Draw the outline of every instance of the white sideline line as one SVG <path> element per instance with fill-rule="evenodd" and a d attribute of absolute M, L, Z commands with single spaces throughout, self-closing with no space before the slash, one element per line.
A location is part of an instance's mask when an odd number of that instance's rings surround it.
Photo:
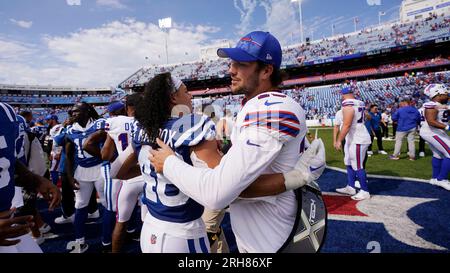
<path fill-rule="evenodd" d="M 429 183 L 429 180 L 422 179 L 416 178 L 404 177 L 400 177 L 381 175 L 367 174 L 367 177 L 370 178 L 388 179 L 403 180 L 407 180 L 417 182 Z M 326 168 L 343 173 L 347 173 L 347 171 L 343 169 L 336 167 L 327 166 Z"/>

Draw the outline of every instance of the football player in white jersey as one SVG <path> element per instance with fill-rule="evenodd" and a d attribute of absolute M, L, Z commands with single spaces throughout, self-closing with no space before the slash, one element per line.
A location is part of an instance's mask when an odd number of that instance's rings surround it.
<path fill-rule="evenodd" d="M 188 164 L 175 155 L 171 148 L 158 138 L 157 142 L 161 149 L 151 151 L 150 159 L 153 167 L 184 193 L 210 209 L 222 209 L 230 204 L 231 223 L 240 252 L 276 252 L 280 250 L 292 231 L 297 210 L 296 197 L 288 183 L 274 195 L 255 198 L 238 198 L 262 174 L 271 174 L 273 184 L 290 180 L 282 173 L 289 173 L 296 165 L 306 133 L 305 113 L 301 106 L 291 98 L 275 90 L 281 82 L 281 76 L 279 72 L 282 57 L 281 47 L 277 39 L 268 32 L 255 31 L 242 38 L 235 48 L 218 49 L 218 56 L 231 58 L 230 72 L 232 81 L 231 88 L 233 93 L 243 93 L 245 97 L 245 104 L 239 113 L 231 136 L 232 146 L 214 169 L 196 168 Z M 296 180 L 315 179 L 309 165 L 302 163 L 303 169 L 297 172 Z M 323 164 L 316 169 L 325 168 L 325 161 L 323 157 Z M 314 150 L 312 145 L 307 151 Z"/>
<path fill-rule="evenodd" d="M 424 112 L 425 120 L 420 130 L 420 135 L 429 145 L 433 153 L 432 164 L 432 178 L 430 181 L 431 184 L 440 186 L 450 191 L 450 183 L 448 180 L 448 174 L 450 170 L 450 138 L 447 133 L 450 129 L 449 123 L 450 111 L 447 105 L 449 91 L 448 87 L 442 84 L 430 84 L 424 89 L 424 93 L 432 100 L 424 104 L 425 111 Z"/>
<path fill-rule="evenodd" d="M 51 151 L 50 154 L 50 158 L 49 158 L 51 163 L 50 170 L 50 174 L 53 184 L 55 184 L 56 185 L 59 178 L 59 169 L 58 171 L 62 148 L 62 147 L 57 145 L 56 143 L 52 141 Z M 45 120 L 49 127 L 50 128 L 49 133 L 50 138 L 53 140 L 53 138 L 60 134 L 63 128 L 62 124 L 58 124 L 58 117 L 55 115 L 49 115 L 47 116 L 46 116 Z"/>
<path fill-rule="evenodd" d="M 118 158 L 127 158 L 133 151 L 131 146 L 132 140 L 131 136 L 134 120 L 135 107 L 142 98 L 141 94 L 133 94 L 126 97 L 125 110 L 124 115 L 119 115 L 107 119 L 107 123 L 106 130 L 107 136 L 104 147 L 102 149 L 102 159 L 111 162 L 111 176 L 115 179 L 115 160 L 113 160 L 116 152 Z M 143 193 L 144 182 L 141 175 L 128 180 L 118 180 L 119 187 L 116 199 L 116 222 L 112 236 L 112 253 L 119 253 L 123 243 L 123 236 L 126 230 L 129 235 L 135 233 L 137 219 L 131 219 L 131 223 L 127 225 L 137 205 L 139 197 Z"/>
<path fill-rule="evenodd" d="M 340 132 L 342 128 L 343 118 L 342 110 L 338 110 L 335 115 L 333 131 L 333 145 L 334 147 L 337 140 L 339 133 Z"/>
<path fill-rule="evenodd" d="M 420 130 L 422 127 L 425 121 L 425 109 L 423 105 L 422 106 L 419 110 L 418 109 L 421 118 L 421 122 L 420 122 L 418 130 L 419 132 L 419 157 L 425 157 L 425 141 L 420 135 Z"/>
<path fill-rule="evenodd" d="M 337 192 L 345 194 L 352 195 L 352 199 L 359 200 L 370 198 L 370 194 L 367 184 L 366 172 L 363 165 L 367 150 L 371 142 L 370 136 L 364 124 L 365 116 L 365 102 L 355 99 L 351 87 L 345 87 L 341 90 L 342 98 L 343 98 L 342 107 L 343 121 L 342 128 L 336 141 L 334 147 L 338 150 L 342 150 L 342 142 L 345 138 L 344 155 L 344 162 L 347 167 L 347 177 L 348 175 L 347 187 L 336 189 Z M 357 194 L 356 192 L 355 183 L 358 179 L 361 189 Z"/>

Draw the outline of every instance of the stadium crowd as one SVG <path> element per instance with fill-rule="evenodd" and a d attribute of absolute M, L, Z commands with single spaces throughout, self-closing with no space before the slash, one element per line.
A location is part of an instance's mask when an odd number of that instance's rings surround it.
<path fill-rule="evenodd" d="M 363 30 L 353 33 L 326 38 L 314 41 L 308 44 L 295 45 L 283 48 L 283 56 L 282 67 L 293 66 L 298 66 L 303 63 L 324 60 L 377 50 L 399 46 L 412 44 L 448 36 L 450 27 L 450 18 L 443 15 L 430 14 L 429 17 L 421 21 L 402 24 L 396 23 Z M 229 64 L 227 60 L 219 59 L 217 60 L 200 61 L 189 63 L 157 66 L 153 65 L 149 67 L 141 69 L 131 76 L 121 84 L 121 88 L 127 88 L 137 84 L 143 84 L 153 77 L 156 73 L 169 72 L 182 79 L 197 79 L 220 78 L 226 76 Z"/>

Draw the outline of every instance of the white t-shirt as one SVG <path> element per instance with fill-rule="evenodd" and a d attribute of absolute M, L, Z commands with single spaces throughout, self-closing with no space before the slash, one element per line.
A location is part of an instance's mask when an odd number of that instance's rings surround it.
<path fill-rule="evenodd" d="M 389 121 L 389 117 L 386 113 L 382 113 L 381 116 L 381 120 L 387 124 Z"/>

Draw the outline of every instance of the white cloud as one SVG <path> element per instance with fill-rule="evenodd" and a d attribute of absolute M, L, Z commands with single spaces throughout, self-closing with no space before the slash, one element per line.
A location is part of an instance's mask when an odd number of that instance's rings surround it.
<path fill-rule="evenodd" d="M 81 0 L 66 0 L 67 5 L 74 6 L 74 5 L 79 6 L 81 5 Z"/>
<path fill-rule="evenodd" d="M 296 17 L 296 11 L 299 10 L 291 5 L 296 3 L 291 4 L 289 0 L 280 0 L 276 1 L 272 1 L 271 5 L 267 5 L 268 7 L 263 6 L 266 10 L 266 15 L 267 17 L 265 27 L 266 29 L 277 37 L 282 45 L 286 46 L 292 42 L 292 35 L 300 32 L 300 27 L 298 19 Z"/>
<path fill-rule="evenodd" d="M 33 23 L 32 21 L 14 20 L 16 19 L 11 18 L 10 21 L 11 22 L 16 25 L 23 28 L 27 28 L 27 29 L 31 27 Z"/>
<path fill-rule="evenodd" d="M 122 9 L 126 8 L 126 4 L 125 6 L 122 2 L 121 4 L 121 0 L 96 0 L 97 5 L 110 7 L 113 8 L 118 9 Z"/>
<path fill-rule="evenodd" d="M 240 12 L 241 20 L 240 24 L 236 27 L 239 29 L 238 34 L 241 35 L 245 34 L 251 25 L 251 21 L 252 17 L 254 11 L 257 6 L 257 1 L 255 0 L 234 0 L 234 7 Z M 239 4 L 240 1 L 240 6 Z"/>
<path fill-rule="evenodd" d="M 165 52 L 165 40 L 167 34 L 163 32 L 154 24 L 149 24 L 131 19 L 107 23 L 97 28 L 83 29 L 65 36 L 47 36 L 42 39 L 43 45 L 38 54 L 28 54 L 34 48 L 15 42 L 2 42 L 9 46 L 0 43 L 0 81 L 7 83 L 64 85 L 81 86 L 104 86 L 117 85 L 141 67 L 152 64 L 162 64 L 166 63 Z M 169 63 L 199 60 L 200 47 L 205 45 L 209 39 L 210 33 L 219 31 L 216 27 L 199 25 L 195 26 L 190 25 L 186 26 L 180 24 L 171 29 L 168 35 L 169 55 Z M 21 58 L 4 59 L 3 51 L 7 51 L 9 56 L 14 56 L 14 52 L 22 52 Z"/>
<path fill-rule="evenodd" d="M 370 6 L 377 5 L 381 5 L 381 0 L 366 0 L 367 4 Z"/>
<path fill-rule="evenodd" d="M 298 10 L 290 0 L 262 0 L 258 1 L 254 0 L 234 0 L 234 7 L 240 12 L 241 18 L 240 24 L 236 26 L 239 35 L 243 35 L 254 30 L 259 30 L 268 31 L 278 38 L 282 46 L 285 45 L 290 44 L 292 39 L 293 34 L 299 33 L 299 24 L 296 11 Z M 261 6 L 264 9 L 266 17 L 266 21 L 264 25 L 256 25 L 252 24 L 252 17 L 257 7 Z"/>
<path fill-rule="evenodd" d="M 21 43 L 16 41 L 12 41 L 9 39 L 0 36 L 0 61 L 9 60 L 19 60 L 24 57 L 26 57 L 31 54 L 35 52 L 35 50 L 32 45 L 24 44 L 26 43 Z"/>

